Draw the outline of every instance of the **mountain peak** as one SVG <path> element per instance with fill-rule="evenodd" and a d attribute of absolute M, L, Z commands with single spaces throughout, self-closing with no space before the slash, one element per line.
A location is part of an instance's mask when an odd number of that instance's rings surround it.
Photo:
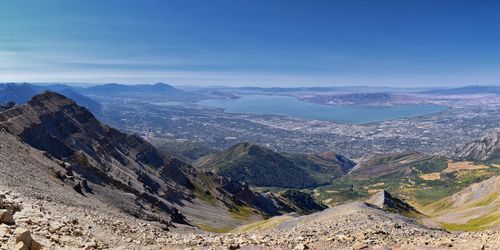
<path fill-rule="evenodd" d="M 71 101 L 70 99 L 58 93 L 50 91 L 45 91 L 40 94 L 36 95 L 32 98 L 30 102 L 33 101 L 33 102 L 42 101 Z"/>
<path fill-rule="evenodd" d="M 153 85 L 155 86 L 164 86 L 173 87 L 171 85 L 161 82 L 158 82 Z"/>
<path fill-rule="evenodd" d="M 366 202 L 368 203 L 376 206 L 383 209 L 384 208 L 392 206 L 394 202 L 394 199 L 390 193 L 385 190 L 380 190 L 380 191 L 371 196 Z"/>
<path fill-rule="evenodd" d="M 371 196 L 366 202 L 367 203 L 375 206 L 381 209 L 390 211 L 407 215 L 418 215 L 420 214 L 415 208 L 404 201 L 392 196 L 390 193 L 385 190 L 380 190 L 380 191 Z"/>
<path fill-rule="evenodd" d="M 58 93 L 49 91 L 42 92 L 44 93 L 33 96 L 27 103 L 27 105 L 36 108 L 43 108 L 43 113 L 56 111 L 61 109 L 61 108 L 66 106 L 77 105 L 74 101 Z"/>
<path fill-rule="evenodd" d="M 243 143 L 239 143 L 233 146 L 232 149 L 236 151 L 244 151 L 248 152 L 253 151 L 272 151 L 266 147 L 260 145 L 247 142 L 241 142 Z"/>

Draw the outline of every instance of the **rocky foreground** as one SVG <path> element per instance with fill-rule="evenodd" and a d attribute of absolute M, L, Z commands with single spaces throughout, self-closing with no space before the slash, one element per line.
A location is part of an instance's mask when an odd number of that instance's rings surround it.
<path fill-rule="evenodd" d="M 330 249 L 334 248 L 347 249 L 420 249 L 425 248 L 478 249 L 500 249 L 500 232 L 491 231 L 454 233 L 426 228 L 407 218 L 372 207 L 364 203 L 352 203 L 328 209 L 322 212 L 300 217 L 286 216 L 281 221 L 279 218 L 264 222 L 258 227 L 249 227 L 246 232 L 220 234 L 206 233 L 178 225 L 174 228 L 164 228 L 159 224 L 151 223 L 130 217 L 112 209 L 105 213 L 100 210 L 96 210 L 70 206 L 43 199 L 24 198 L 21 194 L 7 193 L 0 194 L 1 202 L 0 249 Z"/>

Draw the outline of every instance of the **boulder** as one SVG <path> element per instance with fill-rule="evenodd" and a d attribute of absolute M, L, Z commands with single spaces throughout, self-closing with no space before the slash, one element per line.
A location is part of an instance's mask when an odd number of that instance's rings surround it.
<path fill-rule="evenodd" d="M 31 237 L 30 231 L 28 229 L 19 227 L 15 231 L 16 239 L 16 243 L 20 242 L 24 242 L 26 246 L 29 246 L 31 242 L 32 238 Z"/>
<path fill-rule="evenodd" d="M 15 245 L 14 249 L 17 250 L 29 250 L 25 243 L 23 242 L 19 242 Z"/>
<path fill-rule="evenodd" d="M 16 249 L 31 250 L 38 250 L 42 249 L 42 248 L 41 244 L 32 239 L 31 234 L 29 230 L 25 228 L 17 228 L 15 232 L 16 245 Z"/>
<path fill-rule="evenodd" d="M 296 246 L 295 246 L 294 250 L 305 250 L 310 248 L 305 244 L 301 244 L 303 243 L 299 244 Z"/>
<path fill-rule="evenodd" d="M 0 224 L 4 224 L 11 225 L 15 224 L 15 221 L 13 217 L 13 212 L 10 210 L 4 209 L 0 209 Z"/>

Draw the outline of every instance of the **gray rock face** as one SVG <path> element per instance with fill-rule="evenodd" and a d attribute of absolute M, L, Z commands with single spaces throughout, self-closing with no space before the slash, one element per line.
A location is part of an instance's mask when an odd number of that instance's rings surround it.
<path fill-rule="evenodd" d="M 461 159 L 470 160 L 480 161 L 494 163 L 500 163 L 500 127 L 494 131 L 476 140 L 470 142 L 460 147 L 456 151 L 456 156 Z"/>
<path fill-rule="evenodd" d="M 413 207 L 407 203 L 399 199 L 394 197 L 388 192 L 383 189 L 370 197 L 366 202 L 367 203 L 375 206 L 381 209 L 399 213 L 406 214 L 411 213 L 416 214 L 420 213 Z"/>
<path fill-rule="evenodd" d="M 91 183 L 96 187 L 95 194 L 105 196 L 113 202 L 114 198 L 107 195 L 109 190 L 100 188 L 95 185 L 114 188 L 133 195 L 145 203 L 155 204 L 154 209 L 161 212 L 157 215 L 150 215 L 154 217 L 170 216 L 174 221 L 182 222 L 183 218 L 171 204 L 173 199 L 190 200 L 194 186 L 189 176 L 190 167 L 184 163 L 168 155 L 159 153 L 154 147 L 139 137 L 122 133 L 99 122 L 88 110 L 79 106 L 73 101 L 57 93 L 46 92 L 32 98 L 27 104 L 10 109 L 0 114 L 0 125 L 9 132 L 20 137 L 23 141 L 36 148 L 47 152 L 49 157 L 70 163 L 71 171 L 66 170 L 68 174 L 66 180 L 78 193 L 83 194 L 80 182 L 85 180 Z M 125 205 L 121 208 L 127 210 L 135 210 L 134 205 Z M 163 193 L 169 193 L 170 197 L 161 198 Z M 148 211 L 144 211 L 141 216 L 147 215 Z"/>

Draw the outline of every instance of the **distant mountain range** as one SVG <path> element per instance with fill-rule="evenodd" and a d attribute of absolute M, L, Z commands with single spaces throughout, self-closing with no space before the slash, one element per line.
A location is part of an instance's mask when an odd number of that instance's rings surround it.
<path fill-rule="evenodd" d="M 181 90 L 175 88 L 167 84 L 162 83 L 158 83 L 151 85 L 133 85 L 111 84 L 98 85 L 89 87 L 76 87 L 63 84 L 43 85 L 39 85 L 24 83 L 20 84 L 10 83 L 0 85 L 0 105 L 13 101 L 18 104 L 22 104 L 25 103 L 32 98 L 32 97 L 45 91 L 53 91 L 64 95 L 70 98 L 80 105 L 90 110 L 96 114 L 100 113 L 102 106 L 99 102 L 93 99 L 93 97 L 99 97 L 104 98 L 115 95 L 139 95 L 143 94 L 154 95 L 159 95 L 173 97 L 184 97 L 189 96 L 189 94 Z"/>
<path fill-rule="evenodd" d="M 216 86 L 201 87 L 195 86 L 180 86 L 179 88 L 188 91 L 215 91 L 227 93 L 252 94 L 278 94 L 307 93 L 336 93 L 340 94 L 359 93 L 411 93 L 434 94 L 442 94 L 444 95 L 459 94 L 499 93 L 500 86 L 474 85 L 455 88 L 447 88 L 425 87 L 418 88 L 390 87 L 358 86 L 343 86 L 321 87 L 242 87 Z"/>
<path fill-rule="evenodd" d="M 9 102 L 9 101 L 13 101 L 19 104 L 22 104 L 26 102 L 32 98 L 32 97 L 38 93 L 31 85 L 25 84 L 19 84 L 21 85 L 13 84 L 8 84 L 4 86 L 4 87 L 0 92 L 0 104 L 3 104 Z"/>
<path fill-rule="evenodd" d="M 468 86 L 456 88 L 447 88 L 430 90 L 419 92 L 422 93 L 426 94 L 445 95 L 453 95 L 474 94 L 500 94 L 500 86 L 484 86 L 477 85 L 473 86 Z"/>
<path fill-rule="evenodd" d="M 149 84 L 133 85 L 127 85 L 112 83 L 109 84 L 99 85 L 83 88 L 80 91 L 81 93 L 95 95 L 105 95 L 128 94 L 151 94 L 174 95 L 183 95 L 188 94 L 183 91 L 164 83 Z"/>
<path fill-rule="evenodd" d="M 387 87 L 365 86 L 342 86 L 334 87 L 336 86 L 328 87 L 253 87 L 249 86 L 241 87 L 217 86 L 200 87 L 198 86 L 180 86 L 178 87 L 187 91 L 214 91 L 231 92 L 245 94 L 257 94 L 261 93 L 276 94 L 284 93 L 317 92 L 337 92 L 348 93 L 361 92 L 365 93 L 382 92 L 417 92 L 429 90 L 432 88 L 407 88 Z"/>
<path fill-rule="evenodd" d="M 385 92 L 376 92 L 372 93 L 352 93 L 344 94 L 316 95 L 301 97 L 300 99 L 312 102 L 331 105 L 350 105 L 373 106 L 387 106 L 396 105 L 415 104 L 424 103 L 424 100 L 414 96 L 408 94 Z"/>
<path fill-rule="evenodd" d="M 6 103 L 10 101 L 13 101 L 18 104 L 23 104 L 30 100 L 32 97 L 45 91 L 53 91 L 64 95 L 70 98 L 80 105 L 90 110 L 95 113 L 100 113 L 102 106 L 100 103 L 92 99 L 77 92 L 75 88 L 69 86 L 63 85 L 56 85 L 42 86 L 27 84 L 6 84 L 4 88 L 0 92 L 0 104 Z"/>

